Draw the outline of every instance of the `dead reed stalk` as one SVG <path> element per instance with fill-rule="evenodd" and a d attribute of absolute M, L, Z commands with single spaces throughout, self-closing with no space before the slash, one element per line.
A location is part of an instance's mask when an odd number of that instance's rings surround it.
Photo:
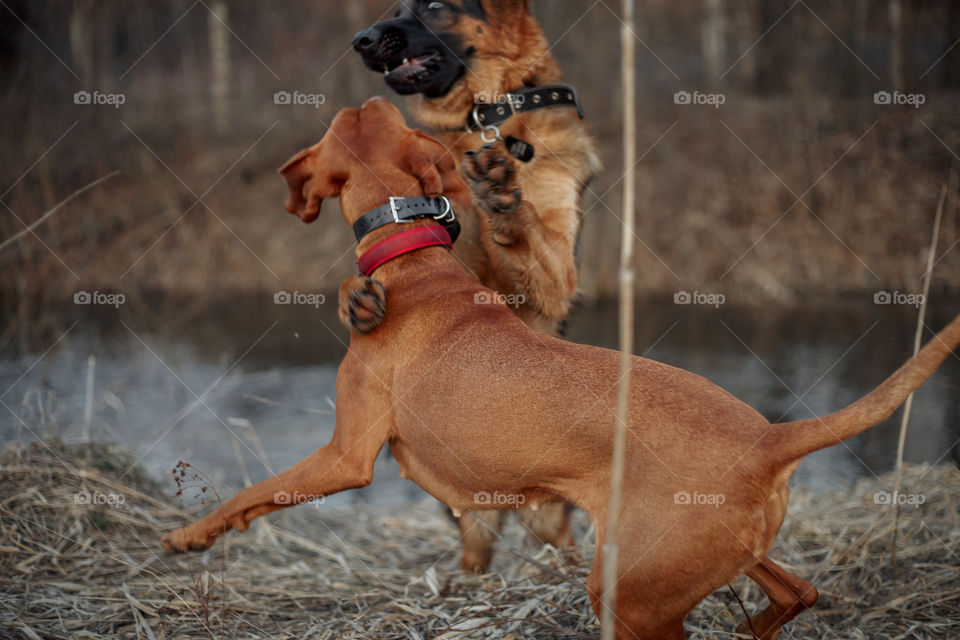
<path fill-rule="evenodd" d="M 634 167 L 636 155 L 636 128 L 634 0 L 622 0 L 621 53 L 621 83 L 623 110 L 623 154 L 624 170 L 623 193 L 623 216 L 619 286 L 620 324 L 620 366 L 618 386 L 616 423 L 614 433 L 610 498 L 607 511 L 606 537 L 603 549 L 603 591 L 601 600 L 603 607 L 602 640 L 613 640 L 615 634 L 618 549 L 617 537 L 622 497 L 622 484 L 625 461 L 625 445 L 633 352 L 634 258 L 635 178 Z"/>

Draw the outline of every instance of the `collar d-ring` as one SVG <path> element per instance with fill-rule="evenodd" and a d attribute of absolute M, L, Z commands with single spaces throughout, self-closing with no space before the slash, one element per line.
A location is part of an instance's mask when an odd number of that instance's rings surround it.
<path fill-rule="evenodd" d="M 481 139 L 484 143 L 489 144 L 501 140 L 501 134 L 499 128 L 495 125 L 487 125 L 481 132 Z M 488 134 L 493 133 L 493 138 L 488 138 Z"/>

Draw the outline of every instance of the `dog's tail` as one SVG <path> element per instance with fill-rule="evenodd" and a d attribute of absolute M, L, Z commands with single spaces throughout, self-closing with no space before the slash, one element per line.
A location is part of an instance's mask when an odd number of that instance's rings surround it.
<path fill-rule="evenodd" d="M 765 438 L 776 458 L 783 462 L 792 462 L 810 453 L 836 444 L 853 436 L 886 419 L 920 386 L 937 370 L 940 365 L 960 344 L 960 316 L 958 316 L 930 341 L 912 358 L 869 394 L 844 409 L 822 417 L 777 424 Z"/>

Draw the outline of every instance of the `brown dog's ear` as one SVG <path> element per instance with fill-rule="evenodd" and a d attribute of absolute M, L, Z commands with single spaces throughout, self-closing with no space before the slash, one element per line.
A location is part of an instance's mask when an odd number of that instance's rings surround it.
<path fill-rule="evenodd" d="M 322 164 L 319 159 L 320 143 L 297 153 L 279 169 L 279 173 L 284 177 L 288 184 L 289 194 L 284 207 L 289 212 L 297 215 L 306 223 L 312 222 L 318 217 L 323 198 L 339 196 L 341 185 Z"/>
<path fill-rule="evenodd" d="M 405 169 L 417 178 L 420 183 L 425 196 L 430 197 L 436 197 L 443 194 L 443 182 L 438 167 L 447 151 L 441 144 L 423 133 L 416 131 L 405 153 L 404 160 Z"/>

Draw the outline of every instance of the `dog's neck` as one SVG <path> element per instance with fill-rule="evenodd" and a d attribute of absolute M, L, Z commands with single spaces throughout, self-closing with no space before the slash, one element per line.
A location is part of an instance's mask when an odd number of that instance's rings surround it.
<path fill-rule="evenodd" d="M 362 237 L 357 245 L 355 253 L 358 261 L 374 247 L 391 238 L 411 230 L 423 227 L 439 226 L 437 221 L 429 218 L 424 218 L 401 224 L 388 224 L 373 230 Z M 379 280 L 387 266 L 393 262 L 402 261 L 406 256 L 429 249 L 421 249 L 405 253 L 378 268 L 375 273 L 375 277 Z M 444 253 L 449 253 L 448 249 L 438 248 Z"/>
<path fill-rule="evenodd" d="M 433 98 L 416 97 L 412 109 L 416 118 L 426 126 L 435 129 L 462 129 L 479 96 L 495 96 L 523 87 L 560 82 L 562 78 L 558 64 L 549 52 L 549 46 L 539 26 L 531 16 L 526 16 L 518 40 L 527 43 L 526 47 L 520 48 L 511 55 L 501 54 L 488 55 L 480 64 L 469 66 L 444 96 Z"/>
<path fill-rule="evenodd" d="M 401 297 L 413 300 L 419 300 L 430 288 L 422 285 L 427 279 L 460 288 L 475 288 L 479 286 L 447 248 L 442 246 L 433 246 L 406 252 L 384 263 L 373 272 L 372 277 L 382 284 L 390 291 L 391 299 Z M 438 226 L 435 221 L 427 219 L 404 224 L 391 224 L 374 230 L 362 238 L 356 248 L 357 261 L 372 248 L 386 240 L 408 231 L 423 227 Z M 391 310 L 397 310 L 398 306 L 391 302 Z"/>

